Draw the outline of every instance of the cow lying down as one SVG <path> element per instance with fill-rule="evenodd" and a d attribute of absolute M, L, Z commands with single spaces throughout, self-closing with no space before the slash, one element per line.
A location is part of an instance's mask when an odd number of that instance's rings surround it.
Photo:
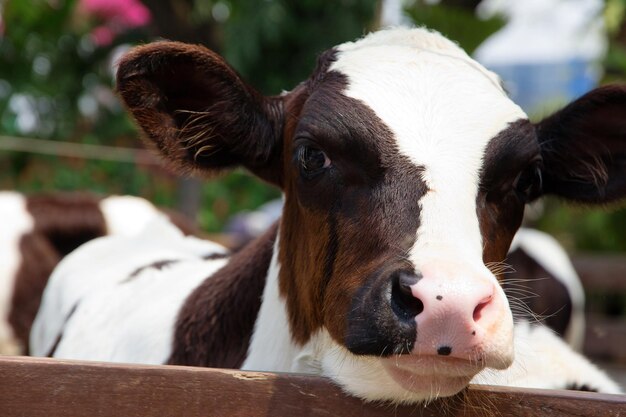
<path fill-rule="evenodd" d="M 230 258 L 211 243 L 184 239 L 155 224 L 152 236 L 139 241 L 114 238 L 93 241 L 64 260 L 52 277 L 31 334 L 33 354 L 88 359 L 232 367 L 254 370 L 308 372 L 328 376 L 349 393 L 367 400 L 417 403 L 454 394 L 473 382 L 560 388 L 585 386 L 605 392 L 620 392 L 613 382 L 544 327 L 515 322 L 500 281 L 501 263 L 521 222 L 525 204 L 547 194 L 589 205 L 618 201 L 626 195 L 626 87 L 608 86 L 592 91 L 536 125 L 505 95 L 500 80 L 439 34 L 422 29 L 394 29 L 375 33 L 355 42 L 343 44 L 322 54 L 312 76 L 288 93 L 265 98 L 248 85 L 218 55 L 202 47 L 168 42 L 140 46 L 121 60 L 117 75 L 118 91 L 148 139 L 180 171 L 210 172 L 240 165 L 283 190 L 285 204 L 280 222 Z"/>
<path fill-rule="evenodd" d="M 195 230 L 174 213 L 165 214 L 143 198 L 129 196 L 115 196 L 101 197 L 86 193 L 46 193 L 27 195 L 11 191 L 0 191 L 0 354 L 20 354 L 28 344 L 28 337 L 32 323 L 38 310 L 42 292 L 53 269 L 63 257 L 85 242 L 104 235 L 132 235 L 140 232 L 151 219 L 160 216 L 165 216 L 187 234 Z"/>

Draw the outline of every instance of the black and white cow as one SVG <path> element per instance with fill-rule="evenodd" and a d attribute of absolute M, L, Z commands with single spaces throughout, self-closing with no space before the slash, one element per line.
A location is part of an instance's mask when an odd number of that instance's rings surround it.
<path fill-rule="evenodd" d="M 130 236 L 139 232 L 156 216 L 165 216 L 188 234 L 195 233 L 195 229 L 179 215 L 160 211 L 145 199 L 129 196 L 117 196 L 101 197 L 86 193 L 43 193 L 28 195 L 12 191 L 0 191 L 0 354 L 21 354 L 27 345 L 30 329 L 40 304 L 41 296 L 47 281 L 54 268 L 62 258 L 85 242 L 104 235 L 119 235 Z"/>
<path fill-rule="evenodd" d="M 500 282 L 513 308 L 515 319 L 533 322 L 539 321 L 557 333 L 575 350 L 582 351 L 585 334 L 585 293 L 579 277 L 566 251 L 552 236 L 540 231 L 523 227 L 517 232 L 511 245 L 503 270 L 503 276 Z"/>
<path fill-rule="evenodd" d="M 584 204 L 604 204 L 626 196 L 626 87 L 610 86 L 594 90 L 538 124 L 531 123 L 524 112 L 507 97 L 498 78 L 441 35 L 422 29 L 392 29 L 371 34 L 358 41 L 342 44 L 322 55 L 312 76 L 287 94 L 263 98 L 216 54 L 199 46 L 165 42 L 138 47 L 121 61 L 117 78 L 120 95 L 152 144 L 180 171 L 210 172 L 240 165 L 283 190 L 285 203 L 280 223 L 230 258 L 219 247 L 188 249 L 184 238 L 159 228 L 135 239 L 113 238 L 94 241 L 64 260 L 52 277 L 30 337 L 33 354 L 89 359 L 228 367 L 258 370 L 309 372 L 329 376 L 346 391 L 363 399 L 415 403 L 455 394 L 472 382 L 544 387 L 589 386 L 604 392 L 620 392 L 616 384 L 544 327 L 514 322 L 509 304 L 493 268 L 501 263 L 521 222 L 525 204 L 547 193 Z"/>

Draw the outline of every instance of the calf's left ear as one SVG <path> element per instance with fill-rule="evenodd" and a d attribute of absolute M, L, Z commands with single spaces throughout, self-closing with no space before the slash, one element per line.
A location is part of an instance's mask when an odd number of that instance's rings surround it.
<path fill-rule="evenodd" d="M 591 204 L 609 203 L 626 197 L 626 85 L 609 85 L 593 90 L 536 125 L 536 130 L 544 163 L 543 178 L 543 191 L 547 194 L 553 194 L 577 202 Z"/>
<path fill-rule="evenodd" d="M 167 161 L 180 171 L 214 172 L 226 168 L 242 165 L 260 177 L 280 186 L 280 166 L 278 162 L 281 149 L 283 110 L 281 97 L 264 97 L 242 80 L 240 76 L 217 54 L 201 46 L 174 42 L 157 42 L 135 48 L 120 61 L 117 73 L 117 89 L 128 109 L 144 132 L 149 142 L 157 148 Z"/>

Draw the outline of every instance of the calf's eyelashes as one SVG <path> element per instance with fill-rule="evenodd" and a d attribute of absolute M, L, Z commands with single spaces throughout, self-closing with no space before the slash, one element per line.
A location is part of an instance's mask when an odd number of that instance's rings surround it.
<path fill-rule="evenodd" d="M 325 152 L 312 144 L 302 143 L 296 148 L 295 155 L 295 161 L 300 171 L 302 177 L 308 180 L 312 179 L 318 176 L 331 166 L 331 161 Z"/>

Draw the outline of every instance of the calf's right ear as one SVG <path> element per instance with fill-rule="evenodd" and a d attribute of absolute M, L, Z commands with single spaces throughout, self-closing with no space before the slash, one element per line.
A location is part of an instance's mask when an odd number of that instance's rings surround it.
<path fill-rule="evenodd" d="M 626 85 L 607 85 L 591 91 L 536 125 L 537 134 L 540 144 L 543 161 L 543 189 L 546 194 L 553 194 L 572 201 L 587 204 L 603 204 L 626 199 Z"/>
<path fill-rule="evenodd" d="M 172 42 L 157 42 L 136 48 L 121 59 L 117 72 L 117 89 L 126 106 L 144 132 L 146 137 L 178 171 L 199 171 L 209 172 L 239 165 L 243 166 L 262 178 L 279 186 L 281 182 L 280 157 L 282 145 L 283 107 L 281 97 L 265 98 L 244 82 L 236 72 L 217 54 L 201 46 Z"/>

